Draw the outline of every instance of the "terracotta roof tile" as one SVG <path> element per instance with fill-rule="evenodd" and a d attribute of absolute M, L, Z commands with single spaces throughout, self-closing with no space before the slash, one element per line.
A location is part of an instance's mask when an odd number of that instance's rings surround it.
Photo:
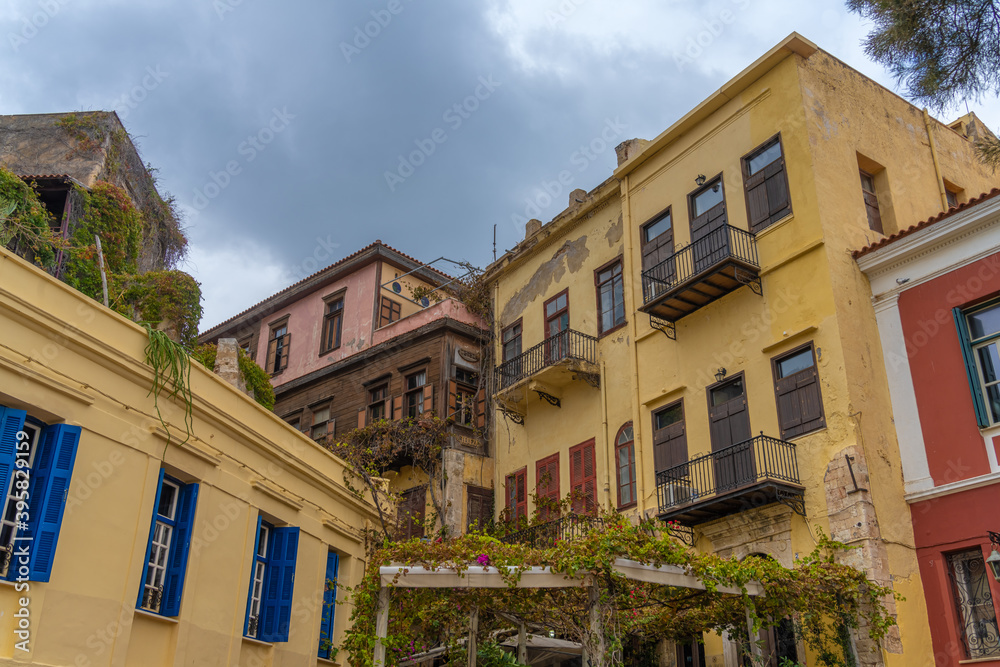
<path fill-rule="evenodd" d="M 852 258 L 857 259 L 923 229 L 936 224 L 976 205 L 1000 195 L 1000 189 L 995 188 L 990 191 L 959 205 L 928 219 L 918 223 L 858 250 L 852 251 Z"/>

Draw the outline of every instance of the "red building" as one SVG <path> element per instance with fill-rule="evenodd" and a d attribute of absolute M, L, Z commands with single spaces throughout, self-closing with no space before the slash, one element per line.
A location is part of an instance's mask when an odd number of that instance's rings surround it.
<path fill-rule="evenodd" d="M 987 560 L 998 546 L 991 543 L 989 533 L 1000 532 L 1000 320 L 1000 190 L 995 190 L 854 253 L 855 259 L 870 281 L 889 382 L 894 420 L 934 648 L 934 664 L 940 667 L 979 662 L 1000 664 L 1000 586 Z"/>

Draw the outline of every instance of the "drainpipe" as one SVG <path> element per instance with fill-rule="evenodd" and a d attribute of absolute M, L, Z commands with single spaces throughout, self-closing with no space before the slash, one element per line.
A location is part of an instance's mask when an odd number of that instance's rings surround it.
<path fill-rule="evenodd" d="M 612 471 L 614 464 L 614 448 L 609 439 L 608 422 L 608 407 L 606 385 L 606 363 L 602 360 L 600 366 L 600 385 L 603 423 L 603 435 L 607 466 L 606 477 L 604 488 L 606 496 L 609 501 L 609 509 L 614 510 L 617 504 L 611 501 L 611 489 Z"/>
<path fill-rule="evenodd" d="M 623 218 L 623 233 L 626 239 L 625 248 L 625 270 L 630 279 L 631 289 L 625 290 L 626 310 L 633 315 L 629 319 L 629 328 L 632 352 L 631 386 L 632 392 L 633 431 L 634 445 L 636 450 L 637 508 L 640 518 L 645 512 L 645 478 L 643 474 L 643 455 L 648 448 L 642 446 L 642 423 L 640 417 L 640 397 L 638 372 L 639 366 L 637 343 L 637 321 L 638 313 L 635 302 L 635 281 L 633 236 L 631 222 L 631 205 L 629 189 L 630 175 L 626 175 L 622 183 L 624 197 Z"/>
<path fill-rule="evenodd" d="M 923 116 L 933 163 L 937 180 L 942 210 L 944 212 L 948 211 L 948 206 L 946 190 L 940 168 L 934 136 L 931 129 L 931 120 L 926 106 L 923 110 Z"/>

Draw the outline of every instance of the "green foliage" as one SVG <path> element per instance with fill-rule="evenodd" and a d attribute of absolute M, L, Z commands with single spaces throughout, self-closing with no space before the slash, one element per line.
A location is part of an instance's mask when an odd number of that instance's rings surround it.
<path fill-rule="evenodd" d="M 63 278 L 64 282 L 96 300 L 102 300 L 102 286 L 96 246 L 95 235 L 100 236 L 109 284 L 116 278 L 136 274 L 143 228 L 142 216 L 122 189 L 101 180 L 88 192 L 82 188 L 78 190 L 83 199 L 84 209 L 83 215 L 72 235 Z"/>
<path fill-rule="evenodd" d="M 252 391 L 254 399 L 265 408 L 273 411 L 275 400 L 275 396 L 269 375 L 240 348 L 238 348 L 238 366 L 247 389 Z M 211 371 L 214 371 L 217 352 L 217 345 L 213 343 L 196 346 L 191 356 Z"/>
<path fill-rule="evenodd" d="M 165 333 L 154 328 L 148 323 L 142 323 L 148 333 L 148 342 L 145 351 L 146 361 L 154 370 L 154 379 L 149 394 L 154 397 L 154 405 L 160 422 L 167 434 L 167 447 L 171 441 L 170 430 L 162 415 L 159 404 L 160 393 L 167 388 L 169 398 L 179 398 L 184 408 L 185 439 L 179 444 L 184 445 L 191 437 L 193 428 L 192 399 L 190 384 L 190 359 L 187 349 L 169 338 Z"/>
<path fill-rule="evenodd" d="M 200 287 L 193 277 L 181 271 L 157 271 L 134 276 L 119 277 L 116 281 L 120 295 L 113 305 L 116 310 L 136 320 L 154 323 L 164 323 L 173 328 L 177 338 L 183 346 L 191 346 L 195 344 L 202 312 Z"/>
<path fill-rule="evenodd" d="M 541 546 L 505 543 L 487 534 L 471 533 L 452 540 L 384 542 L 369 555 L 364 581 L 352 591 L 353 624 L 343 645 L 355 667 L 370 666 L 375 642 L 375 612 L 380 584 L 379 567 L 393 563 L 453 568 L 463 573 L 473 563 L 497 569 L 508 588 L 391 589 L 389 633 L 385 641 L 389 665 L 435 646 L 448 646 L 458 655 L 459 640 L 468 633 L 468 615 L 473 606 L 479 609 L 479 634 L 484 641 L 495 631 L 507 631 L 518 622 L 582 643 L 593 653 L 599 640 L 590 634 L 588 594 L 584 587 L 557 589 L 518 589 L 513 587 L 527 568 L 541 565 L 572 577 L 583 571 L 590 572 L 600 592 L 599 609 L 608 654 L 617 654 L 625 643 L 641 644 L 663 638 L 685 641 L 704 632 L 725 631 L 735 638 L 747 638 L 746 612 L 757 628 L 772 626 L 788 615 L 794 617 L 804 642 L 830 665 L 847 666 L 840 650 L 837 626 L 864 627 L 876 641 L 895 623 L 881 601 L 893 592 L 868 581 L 864 573 L 835 562 L 834 554 L 848 547 L 820 535 L 817 548 L 788 569 L 769 559 L 749 557 L 741 561 L 692 551 L 650 521 L 634 526 L 628 518 L 611 512 L 602 517 L 604 525 L 574 539 Z M 683 568 L 706 584 L 706 591 L 655 585 L 624 578 L 612 566 L 619 556 L 652 565 L 672 564 Z M 759 597 L 718 593 L 720 585 L 744 590 L 749 581 L 760 581 L 765 594 Z"/>
<path fill-rule="evenodd" d="M 44 268 L 49 269 L 54 265 L 55 256 L 54 247 L 59 242 L 50 230 L 54 220 L 42 204 L 33 188 L 8 169 L 0 166 L 0 245 L 5 246 L 14 243 L 18 251 L 27 255 L 29 260 Z"/>
<path fill-rule="evenodd" d="M 500 645 L 492 641 L 487 641 L 480 646 L 477 652 L 476 667 L 516 667 L 520 665 L 512 653 L 504 650 Z"/>

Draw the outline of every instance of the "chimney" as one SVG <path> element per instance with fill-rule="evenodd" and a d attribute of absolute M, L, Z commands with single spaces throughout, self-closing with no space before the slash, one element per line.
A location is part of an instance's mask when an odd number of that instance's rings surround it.
<path fill-rule="evenodd" d="M 542 225 L 541 221 L 537 219 L 531 219 L 526 223 L 525 228 L 525 239 L 529 238 L 536 233 L 541 229 Z"/>
<path fill-rule="evenodd" d="M 639 153 L 649 144 L 648 140 L 633 138 L 623 142 L 616 147 L 617 160 L 619 166 L 621 165 Z"/>
<path fill-rule="evenodd" d="M 217 351 L 214 372 L 224 380 L 237 388 L 242 392 L 246 393 L 246 387 L 239 369 L 238 358 L 238 347 L 236 338 L 220 338 L 217 344 Z"/>

